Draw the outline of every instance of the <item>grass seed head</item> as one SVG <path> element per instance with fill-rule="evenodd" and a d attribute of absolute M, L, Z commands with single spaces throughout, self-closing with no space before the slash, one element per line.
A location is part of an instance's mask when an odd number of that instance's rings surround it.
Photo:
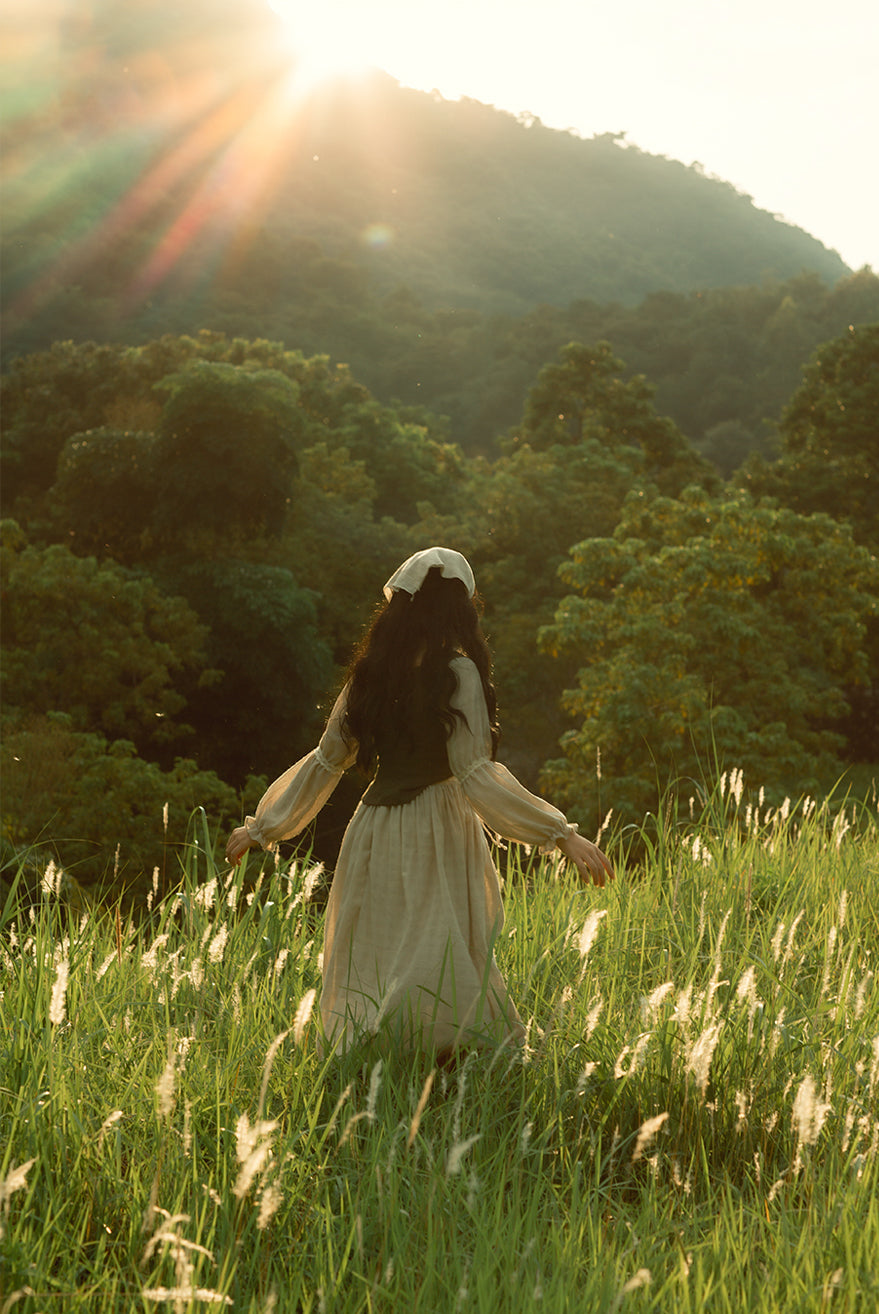
<path fill-rule="evenodd" d="M 49 1021 L 54 1027 L 63 1024 L 66 1014 L 65 1000 L 69 973 L 69 963 L 65 960 L 58 963 L 49 1009 Z"/>
<path fill-rule="evenodd" d="M 293 1031 L 294 1044 L 300 1045 L 313 1010 L 317 992 L 315 988 L 310 988 L 303 996 L 298 1005 L 294 1016 Z"/>
<path fill-rule="evenodd" d="M 632 1164 L 640 1159 L 644 1150 L 669 1117 L 669 1112 L 664 1112 L 643 1123 L 638 1132 L 632 1158 Z"/>

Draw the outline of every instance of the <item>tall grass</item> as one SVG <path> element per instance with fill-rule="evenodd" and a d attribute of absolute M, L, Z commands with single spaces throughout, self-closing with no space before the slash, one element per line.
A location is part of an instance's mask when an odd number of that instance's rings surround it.
<path fill-rule="evenodd" d="M 434 1070 L 427 1059 L 362 1051 L 341 1059 L 321 1059 L 314 1041 L 321 929 L 309 892 L 317 874 L 307 863 L 230 871 L 214 865 L 207 840 L 192 845 L 183 883 L 142 921 L 112 913 L 71 914 L 49 891 L 35 908 L 6 913 L 0 938 L 3 1033 L 0 1052 L 0 1312 L 154 1310 L 516 1312 L 534 1310 L 872 1311 L 879 1306 L 879 852 L 875 808 L 747 810 L 735 775 L 708 799 L 698 822 L 661 826 L 642 867 L 601 891 L 581 887 L 554 862 L 523 874 L 520 849 L 502 853 L 508 919 L 496 953 L 529 1028 L 524 1048 L 464 1057 L 453 1068 Z"/>

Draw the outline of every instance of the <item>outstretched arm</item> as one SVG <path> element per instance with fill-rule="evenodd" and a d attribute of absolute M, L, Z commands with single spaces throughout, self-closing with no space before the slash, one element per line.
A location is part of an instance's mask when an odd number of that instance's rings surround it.
<path fill-rule="evenodd" d="M 507 838 L 539 846 L 543 852 L 550 853 L 557 848 L 574 863 L 581 877 L 601 886 L 614 877 L 613 868 L 604 854 L 597 846 L 579 835 L 560 810 L 529 791 L 501 764 L 490 760 L 491 744 L 486 705 L 478 670 L 468 658 L 458 658 L 452 665 L 459 683 L 451 705 L 464 713 L 465 721 L 456 724 L 449 742 L 449 759 L 453 772 L 459 780 L 472 806 L 488 827 Z"/>
<path fill-rule="evenodd" d="M 226 857 L 235 866 L 250 847 L 271 848 L 279 841 L 295 836 L 310 822 L 330 796 L 343 773 L 356 760 L 357 746 L 344 738 L 342 728 L 347 696 L 347 688 L 339 695 L 318 747 L 291 767 L 269 786 L 259 803 L 255 815 L 247 818 L 244 825 L 233 830 L 227 842 Z"/>

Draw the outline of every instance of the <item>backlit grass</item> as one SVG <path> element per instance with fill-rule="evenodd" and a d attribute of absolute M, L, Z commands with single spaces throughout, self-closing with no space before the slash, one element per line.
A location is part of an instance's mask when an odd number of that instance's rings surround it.
<path fill-rule="evenodd" d="M 647 845 L 647 860 L 602 891 L 583 887 L 554 862 L 523 873 L 521 849 L 500 852 L 508 918 L 496 952 L 529 1030 L 525 1048 L 462 1057 L 454 1068 L 435 1070 L 427 1058 L 362 1051 L 342 1059 L 320 1059 L 314 1042 L 322 919 L 308 896 L 316 874 L 308 862 L 279 867 L 257 855 L 237 874 L 214 864 L 205 837 L 192 845 L 180 887 L 142 920 L 105 911 L 72 915 L 50 890 L 34 908 L 7 907 L 0 935 L 2 1038 L 0 1042 L 0 1312 L 234 1309 L 238 1311 L 503 1311 L 552 1310 L 869 1311 L 879 1306 L 879 987 L 879 843 L 874 805 L 831 811 L 805 803 L 765 815 L 745 807 L 735 778 L 717 790 L 699 821 L 665 829 Z"/>

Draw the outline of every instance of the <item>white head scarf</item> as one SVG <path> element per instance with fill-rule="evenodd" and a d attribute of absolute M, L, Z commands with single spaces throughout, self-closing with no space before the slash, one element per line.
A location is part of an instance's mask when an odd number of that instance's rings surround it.
<path fill-rule="evenodd" d="M 433 567 L 440 567 L 442 575 L 447 578 L 456 578 L 462 580 L 466 586 L 470 597 L 474 596 L 476 589 L 474 574 L 466 558 L 456 550 L 435 546 L 415 553 L 401 565 L 384 586 L 385 597 L 390 601 L 395 591 L 402 590 L 412 595 L 419 590 L 429 570 Z"/>

